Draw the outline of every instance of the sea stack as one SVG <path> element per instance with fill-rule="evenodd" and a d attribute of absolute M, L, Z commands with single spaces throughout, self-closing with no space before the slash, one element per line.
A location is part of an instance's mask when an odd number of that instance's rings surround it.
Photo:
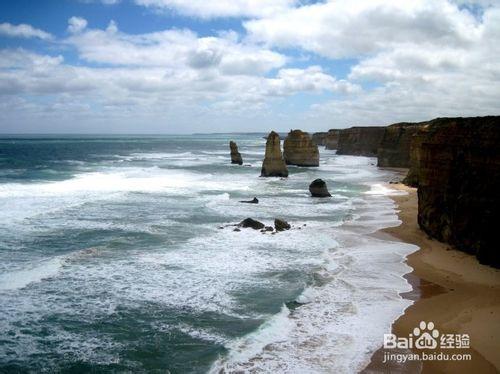
<path fill-rule="evenodd" d="M 327 187 L 326 182 L 321 179 L 315 179 L 309 186 L 309 190 L 311 194 L 312 197 L 331 197 L 331 195 L 328 190 Z"/>
<path fill-rule="evenodd" d="M 243 163 L 241 155 L 238 150 L 238 146 L 237 145 L 234 141 L 230 141 L 229 146 L 230 144 L 231 163 L 234 164 L 242 165 Z"/>
<path fill-rule="evenodd" d="M 293 165 L 311 167 L 315 167 L 319 166 L 319 154 L 318 147 L 309 134 L 300 130 L 292 130 L 285 139 L 284 144 L 284 160 L 287 165 Z"/>
<path fill-rule="evenodd" d="M 282 155 L 280 143 L 280 137 L 276 132 L 272 131 L 268 134 L 266 145 L 265 156 L 262 167 L 261 172 L 261 177 L 288 177 L 288 170 Z"/>

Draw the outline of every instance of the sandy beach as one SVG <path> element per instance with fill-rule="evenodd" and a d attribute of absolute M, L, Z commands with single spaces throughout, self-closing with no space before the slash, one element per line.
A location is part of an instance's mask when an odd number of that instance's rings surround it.
<path fill-rule="evenodd" d="M 390 184 L 391 188 L 395 188 L 406 191 L 408 195 L 392 197 L 399 207 L 399 217 L 402 222 L 400 226 L 382 230 L 376 235 L 388 235 L 399 240 L 417 245 L 421 249 L 407 257 L 407 263 L 415 270 L 406 276 L 414 290 L 401 296 L 415 301 L 393 325 L 393 333 L 399 337 L 406 337 L 422 321 L 432 321 L 441 334 L 468 334 L 470 338 L 470 349 L 439 349 L 435 351 L 451 354 L 456 353 L 469 353 L 473 358 L 469 361 L 442 361 L 408 362 L 402 365 L 395 362 L 384 363 L 384 349 L 382 348 L 373 355 L 371 362 L 363 372 L 369 373 L 406 372 L 441 373 L 498 373 L 500 369 L 500 356 L 498 352 L 500 345 L 500 271 L 491 267 L 479 264 L 475 257 L 453 249 L 448 245 L 429 238 L 417 225 L 417 196 L 416 189 L 407 187 L 401 184 Z M 414 349 L 415 354 L 420 352 Z"/>

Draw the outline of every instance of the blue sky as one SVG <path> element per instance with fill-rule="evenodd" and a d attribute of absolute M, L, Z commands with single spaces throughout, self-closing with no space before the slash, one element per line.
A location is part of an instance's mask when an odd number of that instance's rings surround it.
<path fill-rule="evenodd" d="M 418 121 L 440 116 L 461 116 L 499 114 L 500 68 L 500 6 L 497 1 L 419 0 L 408 2 L 394 0 L 320 1 L 274 0 L 81 0 L 20 0 L 0 2 L 0 133 L 165 133 L 287 130 L 295 127 L 313 131 L 357 125 L 383 125 L 399 121 Z"/>

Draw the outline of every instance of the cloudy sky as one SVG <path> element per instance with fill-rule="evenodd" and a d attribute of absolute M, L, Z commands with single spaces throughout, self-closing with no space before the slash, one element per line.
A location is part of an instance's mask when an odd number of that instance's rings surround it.
<path fill-rule="evenodd" d="M 395 122 L 424 120 L 439 116 L 500 115 L 500 0 L 332 0 L 328 1 L 284 0 L 18 0 L 0 2 L 0 133 L 171 133 L 284 130 L 292 128 L 319 130 L 357 125 L 381 125 Z"/>

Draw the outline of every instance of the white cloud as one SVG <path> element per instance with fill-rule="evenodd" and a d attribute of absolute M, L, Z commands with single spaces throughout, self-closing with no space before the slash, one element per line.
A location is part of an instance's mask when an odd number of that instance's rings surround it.
<path fill-rule="evenodd" d="M 382 49 L 411 41 L 415 43 L 428 43 L 443 45 L 466 45 L 474 41 L 478 32 L 476 18 L 467 12 L 463 12 L 445 0 L 426 0 L 410 1 L 388 0 L 358 0 L 354 3 L 349 0 L 337 0 L 324 3 L 318 3 L 295 8 L 266 18 L 244 22 L 251 40 L 265 43 L 270 46 L 287 47 L 298 47 L 331 58 L 358 57 L 374 53 Z"/>
<path fill-rule="evenodd" d="M 80 17 L 72 16 L 68 21 L 68 31 L 71 33 L 78 33 L 82 31 L 87 27 L 87 23 L 86 19 Z"/>
<path fill-rule="evenodd" d="M 53 38 L 51 34 L 39 29 L 32 27 L 31 25 L 25 24 L 14 25 L 10 23 L 0 23 L 0 35 L 3 35 L 11 37 L 28 38 L 38 38 L 44 40 L 49 40 Z"/>
<path fill-rule="evenodd" d="M 253 17 L 268 16 L 279 13 L 295 5 L 299 1 L 295 0 L 219 0 L 215 1 L 197 0 L 135 0 L 136 4 L 160 10 L 174 10 L 184 15 L 197 17 L 206 19 L 210 18 L 225 17 Z"/>
<path fill-rule="evenodd" d="M 0 108 L 10 108 L 0 112 L 0 123 L 17 123 L 17 119 L 45 119 L 37 122 L 71 122 L 74 117 L 88 124 L 105 123 L 130 124 L 175 123 L 178 129 L 199 131 L 204 124 L 220 130 L 234 130 L 236 121 L 241 131 L 249 127 L 265 130 L 269 124 L 278 128 L 300 127 L 307 122 L 309 129 L 327 128 L 357 124 L 385 124 L 398 121 L 422 120 L 445 115 L 456 116 L 498 114 L 500 89 L 500 3 L 472 11 L 451 0 L 359 0 L 355 2 L 337 0 L 293 7 L 290 2 L 269 2 L 268 6 L 280 6 L 281 12 L 249 10 L 245 2 L 233 2 L 237 10 L 218 10 L 219 2 L 207 2 L 195 16 L 204 18 L 234 14 L 257 18 L 243 23 L 249 34 L 243 37 L 230 30 L 214 32 L 209 36 L 201 36 L 189 29 L 173 29 L 141 34 L 125 34 L 113 20 L 104 30 L 90 27 L 85 19 L 73 16 L 69 21 L 70 36 L 55 44 L 76 50 L 79 59 L 75 65 L 67 64 L 62 56 L 38 54 L 22 50 L 0 50 Z M 322 100 L 307 110 L 293 108 L 296 103 L 290 96 L 309 93 Z M 334 77 L 338 59 L 351 58 L 350 71 L 344 79 Z M 141 0 L 152 5 L 159 3 L 181 12 L 180 5 L 173 1 Z M 302 54 L 305 58 L 289 57 L 287 48 L 291 48 L 294 56 Z M 314 62 L 315 66 L 307 66 L 308 57 Z M 186 1 L 182 6 L 191 7 Z"/>
<path fill-rule="evenodd" d="M 217 68 L 221 73 L 229 75 L 259 75 L 283 66 L 287 60 L 285 56 L 279 53 L 253 45 L 240 43 L 233 33 L 224 33 L 217 37 L 198 37 L 193 31 L 174 29 L 151 33 L 134 35 L 126 34 L 119 31 L 117 26 L 112 20 L 106 30 L 76 28 L 74 35 L 67 39 L 66 43 L 73 45 L 78 51 L 81 58 L 87 61 L 113 65 L 130 66 L 159 66 L 172 68 L 181 67 L 189 67 L 195 69 L 202 69 Z M 86 20 L 72 17 L 70 25 L 86 26 Z"/>

